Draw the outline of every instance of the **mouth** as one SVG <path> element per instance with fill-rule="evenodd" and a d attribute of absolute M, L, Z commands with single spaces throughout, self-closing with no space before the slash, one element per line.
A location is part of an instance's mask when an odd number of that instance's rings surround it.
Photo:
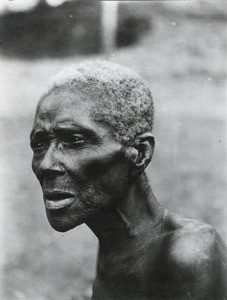
<path fill-rule="evenodd" d="M 44 197 L 46 208 L 49 210 L 58 210 L 66 207 L 70 205 L 74 202 L 75 197 L 72 193 L 56 191 L 52 191 L 54 192 L 44 192 Z"/>

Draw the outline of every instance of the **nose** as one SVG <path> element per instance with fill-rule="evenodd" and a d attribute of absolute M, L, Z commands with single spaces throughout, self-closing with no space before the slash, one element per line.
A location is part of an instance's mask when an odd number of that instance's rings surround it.
<path fill-rule="evenodd" d="M 48 149 L 45 154 L 45 155 L 40 163 L 39 168 L 39 172 L 41 176 L 47 176 L 49 177 L 63 174 L 64 173 L 64 169 L 61 163 L 61 155 L 59 152 L 59 151 L 54 143 L 51 143 Z"/>

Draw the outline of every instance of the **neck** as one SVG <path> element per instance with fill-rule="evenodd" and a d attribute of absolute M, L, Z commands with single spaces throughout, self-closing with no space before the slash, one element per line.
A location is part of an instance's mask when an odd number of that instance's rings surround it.
<path fill-rule="evenodd" d="M 87 224 L 99 239 L 100 247 L 104 247 L 109 249 L 118 248 L 118 249 L 130 244 L 130 242 L 134 241 L 146 235 L 149 229 L 149 236 L 155 229 L 163 218 L 164 210 L 158 203 L 150 187 L 145 174 L 142 174 L 139 178 L 132 182 L 128 189 L 126 196 L 119 201 L 115 201 L 111 208 L 100 210 Z"/>

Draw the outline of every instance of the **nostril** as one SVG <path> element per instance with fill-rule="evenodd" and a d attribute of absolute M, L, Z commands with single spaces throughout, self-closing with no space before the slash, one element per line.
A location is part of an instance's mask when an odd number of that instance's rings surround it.
<path fill-rule="evenodd" d="M 50 169 L 47 169 L 43 170 L 38 170 L 38 172 L 36 172 L 36 175 L 38 179 L 39 180 L 41 185 L 42 185 L 43 181 L 48 182 L 48 181 L 52 181 L 58 177 L 64 175 L 64 170 L 56 170 Z"/>
<path fill-rule="evenodd" d="M 59 156 L 59 154 L 56 148 L 55 144 L 51 144 L 41 162 L 40 163 L 39 167 L 40 173 L 41 173 L 46 176 L 54 176 L 59 173 L 62 173 L 63 171 L 62 165 L 61 164 L 61 160 Z"/>
<path fill-rule="evenodd" d="M 63 171 L 59 169 L 60 170 L 56 169 L 44 169 L 46 170 L 42 170 L 41 172 L 45 177 L 49 177 L 50 178 L 55 177 L 55 176 L 63 173 Z"/>

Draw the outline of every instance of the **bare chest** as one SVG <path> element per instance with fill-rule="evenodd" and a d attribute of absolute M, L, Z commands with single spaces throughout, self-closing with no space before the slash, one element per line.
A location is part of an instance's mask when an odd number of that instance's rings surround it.
<path fill-rule="evenodd" d="M 120 300 L 135 299 L 158 299 L 160 286 L 160 282 L 164 283 L 165 279 L 165 275 L 163 273 L 165 261 L 162 251 L 160 251 L 160 243 L 152 243 L 148 246 L 136 249 L 132 254 L 127 251 L 115 257 L 108 257 L 104 260 L 98 260 L 97 275 L 93 288 L 93 300 L 100 299 L 109 299 L 107 300 L 116 299 Z"/>

